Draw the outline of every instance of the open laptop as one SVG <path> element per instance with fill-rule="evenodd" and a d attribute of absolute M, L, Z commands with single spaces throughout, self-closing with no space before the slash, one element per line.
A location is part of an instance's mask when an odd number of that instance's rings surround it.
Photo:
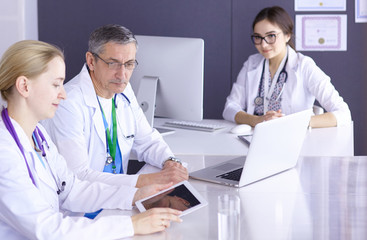
<path fill-rule="evenodd" d="M 251 142 L 247 156 L 240 157 L 190 173 L 190 177 L 201 180 L 238 187 L 244 186 L 292 168 L 296 165 L 301 150 L 312 112 L 311 110 L 304 111 L 289 115 L 273 120 L 260 123 L 255 126 Z"/>

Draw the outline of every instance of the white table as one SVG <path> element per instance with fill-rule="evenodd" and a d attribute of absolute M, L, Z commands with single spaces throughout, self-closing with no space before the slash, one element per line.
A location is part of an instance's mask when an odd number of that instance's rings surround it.
<path fill-rule="evenodd" d="M 293 169 L 239 189 L 190 179 L 191 184 L 207 199 L 209 205 L 183 217 L 183 223 L 172 223 L 171 227 L 163 232 L 144 236 L 136 236 L 132 239 L 173 239 L 177 240 L 190 239 L 217 239 L 217 197 L 222 194 L 231 194 L 239 196 L 241 203 L 241 239 L 328 239 L 366 239 L 367 233 L 367 157 L 305 157 L 300 159 L 297 166 Z M 215 164 L 228 159 L 224 157 L 207 156 L 181 155 L 182 159 L 190 163 L 191 171 L 199 169 L 204 166 Z M 121 214 L 121 211 L 111 210 L 100 213 L 106 215 Z M 201 164 L 192 165 L 197 159 L 201 159 Z M 134 211 L 127 214 L 136 213 Z"/>
<path fill-rule="evenodd" d="M 217 197 L 222 194 L 231 194 L 238 195 L 241 200 L 241 239 L 364 239 L 367 235 L 367 157 L 353 157 L 353 124 L 347 126 L 331 128 L 313 129 L 307 133 L 301 155 L 306 157 L 300 159 L 296 168 L 239 189 L 191 179 L 189 181 L 207 200 L 209 205 L 183 217 L 184 223 L 172 223 L 171 227 L 162 232 L 145 236 L 134 236 L 133 239 L 173 239 L 177 240 L 190 239 L 217 239 Z M 222 162 L 236 156 L 247 154 L 248 147 L 233 134 L 228 131 L 236 124 L 223 120 L 202 120 L 205 122 L 225 125 L 225 128 L 211 133 L 191 130 L 176 129 L 174 134 L 164 136 L 165 140 L 169 145 L 177 157 L 188 163 L 189 172 Z M 105 210 L 99 216 L 119 214 L 136 214 L 137 210 L 131 211 Z M 166 119 L 155 119 L 155 126 L 162 126 Z M 326 157 L 328 156 L 350 156 L 348 157 Z"/>
<path fill-rule="evenodd" d="M 204 119 L 204 123 L 220 124 L 226 127 L 225 128 L 212 132 L 207 132 L 174 128 L 169 128 L 175 130 L 175 133 L 169 135 L 165 135 L 164 139 L 175 154 L 214 155 L 246 155 L 248 150 L 247 145 L 242 142 L 236 135 L 229 132 L 231 128 L 235 126 L 235 123 L 223 120 Z M 301 156 L 354 156 L 354 146 L 353 123 L 349 124 L 351 125 L 337 127 L 314 129 L 310 130 L 306 136 L 301 154 Z M 154 123 L 154 127 L 162 127 L 163 124 L 170 119 L 159 118 L 155 118 Z"/>

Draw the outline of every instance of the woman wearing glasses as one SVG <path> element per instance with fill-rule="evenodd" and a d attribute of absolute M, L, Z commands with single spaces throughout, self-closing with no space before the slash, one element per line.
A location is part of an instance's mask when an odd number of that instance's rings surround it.
<path fill-rule="evenodd" d="M 227 99 L 223 113 L 224 119 L 241 124 L 248 124 L 254 127 L 257 123 L 281 117 L 285 114 L 289 114 L 312 108 L 316 99 L 327 112 L 323 114 L 312 116 L 310 123 L 310 127 L 328 127 L 346 124 L 352 121 L 349 108 L 331 83 L 329 78 L 315 63 L 311 58 L 295 51 L 292 42 L 293 22 L 287 12 L 279 6 L 262 9 L 256 17 L 253 23 L 253 33 L 251 39 L 259 53 L 249 57 L 240 72 Z"/>

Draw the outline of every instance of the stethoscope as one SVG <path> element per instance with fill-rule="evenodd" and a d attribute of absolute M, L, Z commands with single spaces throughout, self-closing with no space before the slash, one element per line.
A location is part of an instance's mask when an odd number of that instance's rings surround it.
<path fill-rule="evenodd" d="M 133 112 L 131 108 L 131 102 L 127 96 L 124 93 L 120 92 L 122 93 L 118 93 L 122 95 L 129 105 L 131 111 Z M 124 139 L 126 140 L 133 139 L 135 136 L 135 134 L 131 134 L 127 135 L 123 133 Z M 115 94 L 114 97 L 114 105 L 116 109 L 118 108 L 118 104 L 116 103 L 117 97 L 118 94 Z M 86 66 L 89 73 L 90 71 L 89 66 L 87 65 Z M 122 130 L 121 126 L 119 121 L 117 121 L 120 128 Z M 97 98 L 97 99 L 99 103 L 98 96 Z M 132 114 L 133 116 L 135 115 L 133 114 Z M 100 103 L 99 104 L 101 107 Z M 108 143 L 106 144 L 108 145 Z M 108 150 L 108 146 L 107 147 Z M 109 161 L 111 161 L 110 159 Z"/>
<path fill-rule="evenodd" d="M 114 164 L 114 161 L 110 154 L 110 152 L 107 137 L 107 133 L 106 135 L 106 160 L 105 162 L 106 166 L 107 166 L 112 163 Z M 128 97 L 123 93 L 118 93 L 122 95 L 122 96 L 127 102 L 132 113 L 133 113 L 132 109 L 131 108 L 131 103 Z M 133 139 L 135 136 L 136 135 L 132 134 L 127 135 L 122 132 L 121 132 L 125 140 Z M 118 94 L 115 94 L 114 97 L 114 106 L 117 110 L 118 109 L 118 105 L 116 102 L 116 101 Z M 102 117 L 104 122 L 105 128 L 107 127 L 107 123 L 105 118 L 104 120 L 104 115 L 102 114 Z M 121 131 L 123 131 L 123 129 L 121 126 L 120 121 L 117 121 L 117 123 Z M 98 98 L 98 96 L 97 95 L 97 100 L 99 104 L 102 113 L 102 108 L 102 107 Z M 133 122 L 135 122 L 135 118 L 134 117 Z M 118 117 L 118 113 L 117 116 L 115 117 Z M 131 115 L 134 116 L 134 114 Z"/>
<path fill-rule="evenodd" d="M 135 123 L 135 117 L 131 108 L 131 103 L 129 99 L 124 93 L 120 93 L 126 100 L 129 105 L 129 107 L 132 113 L 132 115 L 134 118 L 133 122 Z M 125 135 L 127 134 L 122 133 L 124 137 L 126 140 L 131 139 L 132 139 L 136 136 L 135 135 L 134 133 Z M 116 110 L 118 107 L 118 105 L 116 103 L 117 95 L 119 94 L 115 94 L 114 99 L 114 103 Z M 117 125 L 118 124 L 120 129 L 122 130 L 123 129 L 120 124 L 120 121 L 117 121 Z M 118 114 L 117 117 L 119 116 Z"/>
<path fill-rule="evenodd" d="M 50 166 L 46 157 L 46 153 L 45 146 L 49 149 L 49 146 L 43 134 L 39 129 L 37 126 L 33 133 L 33 138 L 35 142 L 36 147 L 42 152 L 42 156 L 46 161 L 49 169 L 58 189 L 57 191 L 56 191 L 58 195 L 62 192 L 63 192 L 65 188 L 66 183 L 64 180 L 61 184 L 57 184 L 61 181 L 57 181 L 54 173 Z M 23 156 L 27 167 L 28 172 L 33 184 L 36 186 L 35 180 L 28 164 L 27 160 L 25 156 L 24 150 L 22 145 L 12 123 L 8 114 L 7 108 L 3 108 L 1 115 L 5 125 L 7 129 L 15 141 Z M 42 165 L 43 163 L 41 159 Z"/>
<path fill-rule="evenodd" d="M 264 102 L 265 102 L 264 98 L 264 97 L 267 99 L 269 102 L 270 97 L 268 95 L 273 93 L 276 83 L 277 83 L 282 79 L 284 78 L 284 82 L 281 90 L 276 99 L 276 101 L 279 100 L 279 99 L 282 94 L 284 89 L 284 85 L 285 85 L 287 81 L 288 75 L 286 71 L 286 67 L 288 59 L 288 55 L 287 57 L 284 64 L 282 69 L 280 72 L 276 82 L 273 82 L 267 95 L 264 93 L 264 96 L 263 98 L 262 96 L 261 98 L 261 88 L 263 84 L 264 78 L 264 72 L 268 72 L 265 69 L 266 63 L 266 59 L 264 59 L 261 77 L 257 96 L 254 100 L 255 105 L 258 106 L 265 105 Z M 267 88 L 267 86 L 264 86 L 264 91 L 265 92 L 265 88 Z M 264 113 L 265 115 L 265 110 Z"/>

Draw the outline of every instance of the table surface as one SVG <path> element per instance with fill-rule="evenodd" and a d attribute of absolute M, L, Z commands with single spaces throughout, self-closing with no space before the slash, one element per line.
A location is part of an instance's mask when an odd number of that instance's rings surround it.
<path fill-rule="evenodd" d="M 367 235 L 367 157 L 354 157 L 301 157 L 296 167 L 292 169 L 247 186 L 240 188 L 236 188 L 190 179 L 189 181 L 208 202 L 208 205 L 194 212 L 182 217 L 184 223 L 172 223 L 171 227 L 162 232 L 144 236 L 135 236 L 131 239 L 217 239 L 217 199 L 220 194 L 231 194 L 239 196 L 241 203 L 241 210 L 240 217 L 241 227 L 240 231 L 241 239 L 351 239 L 366 239 Z M 231 157 L 217 156 L 207 156 L 181 155 L 180 158 L 189 163 L 189 172 L 197 170 L 229 159 Z M 104 210 L 101 216 L 117 214 L 136 214 L 136 210 L 130 211 Z"/>
<path fill-rule="evenodd" d="M 239 139 L 236 134 L 230 133 L 230 129 L 234 127 L 236 124 L 225 120 L 211 119 L 204 119 L 202 123 L 217 124 L 224 126 L 224 128 L 213 132 L 207 132 L 175 128 L 169 128 L 175 130 L 174 134 L 164 135 L 164 140 L 168 143 L 174 154 L 212 155 L 246 155 L 248 151 L 247 145 Z M 301 156 L 354 156 L 354 146 L 353 123 L 347 125 L 338 127 L 322 128 L 309 130 L 306 135 L 303 147 L 301 152 Z M 162 127 L 163 123 L 172 119 L 155 118 L 154 123 L 154 127 Z"/>
<path fill-rule="evenodd" d="M 345 126 L 319 129 L 313 129 L 307 132 L 301 154 L 297 166 L 293 169 L 241 188 L 236 188 L 190 179 L 189 181 L 208 202 L 207 206 L 182 217 L 183 223 L 172 223 L 171 227 L 162 232 L 144 236 L 135 236 L 131 239 L 217 239 L 217 199 L 220 194 L 231 194 L 239 196 L 241 203 L 241 239 L 364 239 L 367 235 L 367 157 L 354 157 L 353 136 L 353 124 Z M 236 124 L 223 120 L 204 119 L 203 123 L 224 125 L 223 129 L 212 132 L 206 132 L 173 128 L 175 133 L 163 136 L 176 156 L 189 164 L 187 168 L 190 172 L 225 161 L 237 156 L 246 155 L 248 150 L 247 145 L 238 139 L 237 135 L 230 133 L 230 129 Z M 100 217 L 117 214 L 137 214 L 137 209 L 131 211 L 103 210 Z M 155 118 L 155 127 L 161 127 L 168 119 Z"/>

